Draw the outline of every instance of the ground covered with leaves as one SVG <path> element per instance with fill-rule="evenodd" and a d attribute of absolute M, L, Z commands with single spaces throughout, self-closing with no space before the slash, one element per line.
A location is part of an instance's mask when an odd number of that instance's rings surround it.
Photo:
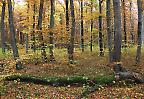
<path fill-rule="evenodd" d="M 5 69 L 1 70 L 0 75 L 20 74 L 30 74 L 35 76 L 46 77 L 44 76 L 53 77 L 78 76 L 93 77 L 114 74 L 113 69 L 111 64 L 108 64 L 108 57 L 107 52 L 104 53 L 106 53 L 104 57 L 102 57 L 98 56 L 98 52 L 92 52 L 86 51 L 82 54 L 79 50 L 75 50 L 75 60 L 76 60 L 74 64 L 69 64 L 67 63 L 67 59 L 66 50 L 57 50 L 56 49 L 55 54 L 56 61 L 52 63 L 48 62 L 47 63 L 43 63 L 40 59 L 36 57 L 39 53 L 36 55 L 32 55 L 30 54 L 21 56 L 21 60 L 22 60 L 25 67 L 24 69 L 20 70 L 16 70 L 14 64 L 16 63 L 10 58 L 6 58 L 8 59 L 3 62 L 5 63 L 4 68 Z M 20 82 L 19 79 L 18 80 L 10 81 L 0 81 L 0 98 L 3 99 L 80 99 L 81 94 L 88 88 L 91 86 L 87 85 L 75 85 L 57 86 L 43 85 L 24 82 Z M 110 85 L 99 86 L 98 90 L 85 96 L 85 98 L 92 99 L 140 99 L 144 99 L 144 84 L 136 84 L 134 83 L 128 84 L 123 81 L 119 81 L 121 82 L 114 82 Z M 139 65 L 135 66 L 135 54 L 130 54 L 135 52 L 134 48 L 130 48 L 132 49 L 126 50 L 124 49 L 122 55 L 123 53 L 122 62 L 122 66 L 136 72 L 142 73 L 143 75 L 144 71 L 144 65 L 143 67 L 144 61 L 144 56 L 142 56 L 142 61 Z M 34 59 L 38 60 L 38 64 L 33 64 L 35 63 Z"/>

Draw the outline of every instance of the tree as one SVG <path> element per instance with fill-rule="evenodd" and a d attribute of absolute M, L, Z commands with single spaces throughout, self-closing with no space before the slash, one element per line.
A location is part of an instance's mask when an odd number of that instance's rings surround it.
<path fill-rule="evenodd" d="M 73 57 L 74 45 L 75 31 L 75 18 L 74 7 L 73 0 L 70 0 L 70 3 L 71 15 L 72 22 L 71 25 L 72 23 L 71 27 L 71 31 L 69 43 L 68 48 L 68 53 L 69 57 L 68 55 L 69 61 L 71 64 L 73 61 Z"/>
<path fill-rule="evenodd" d="M 7 0 L 8 4 L 9 20 L 9 24 L 10 32 L 11 40 L 11 44 L 13 52 L 14 59 L 16 60 L 16 69 L 18 69 L 18 70 L 23 68 L 21 62 L 19 60 L 19 56 L 18 49 L 16 43 L 16 33 L 14 24 L 13 15 L 12 4 L 11 0 Z"/>
<path fill-rule="evenodd" d="M 69 0 L 66 0 L 65 4 L 66 6 L 66 29 L 69 34 L 69 5 L 68 7 L 69 3 Z"/>
<path fill-rule="evenodd" d="M 110 12 L 111 8 L 110 10 L 111 2 L 111 0 L 107 0 L 106 3 L 106 13 L 107 27 L 107 35 L 108 43 L 109 57 L 109 61 L 111 64 L 112 60 L 112 36 L 111 23 L 111 10 Z"/>
<path fill-rule="evenodd" d="M 90 49 L 91 53 L 93 49 L 93 35 L 92 37 L 93 33 L 93 21 L 92 17 L 93 5 L 93 0 L 91 0 L 91 27 L 90 25 L 91 29 L 90 40 Z"/>
<path fill-rule="evenodd" d="M 55 10 L 54 12 L 55 8 L 55 0 L 51 0 L 51 9 L 50 22 L 50 26 L 49 39 L 50 46 L 49 46 L 50 60 L 51 62 L 55 60 L 54 57 L 53 53 L 53 49 L 54 43 L 53 42 L 54 36 L 53 38 L 54 34 L 53 36 L 53 30 L 52 30 L 54 27 L 54 16 Z"/>
<path fill-rule="evenodd" d="M 2 53 L 5 54 L 6 45 L 5 38 L 6 40 L 5 35 L 5 21 L 4 23 L 5 18 L 5 14 L 6 2 L 7 1 L 3 0 L 2 3 L 2 7 L 1 20 L 1 41 L 2 49 Z"/>
<path fill-rule="evenodd" d="M 113 4 L 114 16 L 114 33 L 115 31 L 114 36 L 114 44 L 113 55 L 114 67 L 114 71 L 117 73 L 121 71 L 121 11 L 120 4 L 120 0 L 113 0 Z"/>
<path fill-rule="evenodd" d="M 16 33 L 14 25 L 13 15 L 12 4 L 11 0 L 7 0 L 8 4 L 9 18 L 9 25 L 11 36 L 11 44 L 13 52 L 14 59 L 17 59 L 19 57 L 18 50 L 16 43 Z"/>
<path fill-rule="evenodd" d="M 138 29 L 137 34 L 138 32 L 137 36 L 138 34 L 137 40 L 138 46 L 137 44 L 137 49 L 136 60 L 136 64 L 138 64 L 140 62 L 141 52 L 142 38 L 141 40 L 142 32 L 142 0 L 137 0 L 138 12 Z"/>
<path fill-rule="evenodd" d="M 36 17 L 35 19 L 36 11 L 36 1 L 34 0 L 33 3 L 34 1 L 33 10 L 33 27 L 32 25 L 33 30 L 31 34 L 32 45 L 31 45 L 34 52 L 36 51 L 35 40 L 35 23 Z"/>
<path fill-rule="evenodd" d="M 43 41 L 43 35 L 41 31 L 42 29 L 42 24 L 43 10 L 44 0 L 40 0 L 39 14 L 38 20 L 38 24 L 37 28 L 40 32 L 39 31 L 39 36 L 41 44 L 42 49 L 41 47 L 41 53 L 43 61 L 46 61 L 47 57 L 46 56 L 45 45 Z"/>
<path fill-rule="evenodd" d="M 134 44 L 134 19 L 133 21 L 134 17 L 133 19 L 132 6 L 133 8 L 132 0 L 130 0 L 130 29 L 131 39 L 131 43 Z"/>
<path fill-rule="evenodd" d="M 100 12 L 99 19 L 99 44 L 100 52 L 100 56 L 103 56 L 104 55 L 103 50 L 103 40 L 102 27 L 102 5 L 101 5 L 103 1 L 101 0 L 99 0 L 99 14 Z"/>
<path fill-rule="evenodd" d="M 81 44 L 82 52 L 84 52 L 84 32 L 83 19 L 83 0 L 81 0 Z"/>
<path fill-rule="evenodd" d="M 26 34 L 25 41 L 26 39 L 25 44 L 26 53 L 28 53 L 29 43 L 28 44 L 29 40 L 29 37 L 27 32 Z M 28 0 L 27 9 L 27 21 L 29 24 L 29 17 L 30 5 Z M 29 26 L 28 29 L 29 31 Z"/>
<path fill-rule="evenodd" d="M 122 4 L 123 12 L 123 25 L 124 37 L 124 47 L 127 47 L 127 34 L 126 21 L 126 11 L 125 4 L 125 0 L 122 0 Z"/>

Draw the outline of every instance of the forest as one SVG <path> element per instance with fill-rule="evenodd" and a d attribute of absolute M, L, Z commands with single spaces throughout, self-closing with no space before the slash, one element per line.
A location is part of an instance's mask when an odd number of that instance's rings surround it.
<path fill-rule="evenodd" d="M 0 0 L 0 99 L 144 99 L 144 26 L 144 0 Z"/>

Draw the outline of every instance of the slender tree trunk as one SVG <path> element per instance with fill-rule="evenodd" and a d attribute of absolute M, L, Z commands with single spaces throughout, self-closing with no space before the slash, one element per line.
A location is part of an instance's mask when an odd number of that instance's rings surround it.
<path fill-rule="evenodd" d="M 54 16 L 55 10 L 54 12 L 55 8 L 55 0 L 51 0 L 51 9 L 50 22 L 50 27 L 49 40 L 50 45 L 49 48 L 50 57 L 50 61 L 54 61 L 55 59 L 54 60 L 53 50 L 54 42 L 53 41 L 54 37 L 52 29 L 54 28 Z"/>
<path fill-rule="evenodd" d="M 109 57 L 109 63 L 113 62 L 112 61 L 112 35 L 111 22 L 111 10 L 110 12 L 111 8 L 110 10 L 111 2 L 111 0 L 107 0 L 106 3 L 106 12 L 107 26 L 107 35 L 108 43 Z"/>
<path fill-rule="evenodd" d="M 14 59 L 17 59 L 19 57 L 18 50 L 16 43 L 16 33 L 14 25 L 13 15 L 12 4 L 11 0 L 7 0 L 8 4 L 9 18 L 9 25 L 11 36 L 11 42 L 13 53 Z"/>
<path fill-rule="evenodd" d="M 90 25 L 91 29 L 90 40 L 90 50 L 92 53 L 93 47 L 93 35 L 92 37 L 93 33 L 93 23 L 92 14 L 93 8 L 93 4 L 92 0 L 91 1 L 91 27 Z"/>
<path fill-rule="evenodd" d="M 99 44 L 100 52 L 100 56 L 103 56 L 104 55 L 103 50 L 103 40 L 102 27 L 102 14 L 101 16 L 102 12 L 102 4 L 101 6 L 102 2 L 103 1 L 99 0 L 99 14 L 100 12 L 99 21 Z"/>
<path fill-rule="evenodd" d="M 83 19 L 83 0 L 81 0 L 81 44 L 82 52 L 84 52 L 84 32 Z"/>
<path fill-rule="evenodd" d="M 23 36 L 24 37 L 23 35 L 25 35 L 21 32 L 19 32 L 19 36 L 20 44 L 23 44 L 23 38 L 24 40 Z"/>
<path fill-rule="evenodd" d="M 36 17 L 35 19 L 36 11 L 36 1 L 34 0 L 33 11 L 34 12 L 33 17 L 33 28 L 32 26 L 33 30 L 31 36 L 32 44 L 33 45 L 31 45 L 34 52 L 36 51 L 35 40 L 35 23 Z"/>
<path fill-rule="evenodd" d="M 27 32 L 25 36 L 26 36 L 26 37 L 25 41 L 26 39 L 25 44 L 26 53 L 28 53 L 29 43 L 29 37 Z M 27 11 L 27 21 L 29 24 L 29 15 L 30 5 L 28 0 Z M 29 31 L 29 26 L 28 29 Z"/>
<path fill-rule="evenodd" d="M 70 4 L 71 14 L 72 23 L 71 28 L 71 32 L 69 44 L 68 49 L 69 53 L 68 51 L 69 56 L 68 56 L 70 64 L 71 63 L 73 63 L 73 59 L 74 45 L 75 31 L 75 19 L 74 6 L 73 0 L 70 0 Z"/>
<path fill-rule="evenodd" d="M 140 63 L 141 53 L 142 37 L 141 39 L 142 33 L 142 0 L 137 0 L 138 10 L 138 32 L 137 43 L 138 41 L 137 49 L 136 60 L 136 64 Z"/>
<path fill-rule="evenodd" d="M 121 71 L 121 11 L 120 4 L 120 0 L 113 0 L 113 4 L 114 16 L 114 31 L 115 31 L 114 35 L 115 33 L 114 38 L 114 46 L 113 55 L 114 67 L 114 71 L 117 73 Z"/>
<path fill-rule="evenodd" d="M 38 24 L 37 29 L 40 30 L 39 34 L 40 32 L 39 37 L 41 44 L 41 50 L 42 60 L 46 62 L 47 57 L 46 56 L 45 45 L 43 41 L 43 35 L 41 29 L 42 31 L 42 24 L 43 10 L 44 0 L 40 0 L 40 6 L 39 11 Z"/>
<path fill-rule="evenodd" d="M 127 38 L 126 25 L 126 11 L 125 4 L 125 0 L 122 0 L 122 4 L 123 12 L 123 25 L 124 37 L 124 47 L 127 47 Z"/>
<path fill-rule="evenodd" d="M 4 23 L 5 18 L 5 14 L 6 2 L 7 1 L 3 0 L 2 3 L 2 7 L 1 20 L 1 43 L 2 49 L 2 53 L 5 54 L 6 45 L 5 40 L 6 39 L 5 34 L 5 21 Z"/>
<path fill-rule="evenodd" d="M 68 33 L 69 31 L 69 5 L 68 7 L 69 3 L 69 0 L 66 0 L 66 28 Z"/>
<path fill-rule="evenodd" d="M 44 0 L 40 0 L 39 15 L 38 18 L 38 24 L 37 28 L 38 30 L 42 30 L 42 23 L 43 11 Z M 43 37 L 42 32 L 40 32 L 39 37 L 40 41 L 43 41 Z"/>
<path fill-rule="evenodd" d="M 13 15 L 12 4 L 11 0 L 7 0 L 8 5 L 9 19 L 9 25 L 11 36 L 11 44 L 13 52 L 14 59 L 16 60 L 16 69 L 18 70 L 23 68 L 23 67 L 20 61 L 19 60 L 19 56 L 18 49 L 16 43 L 16 33 L 14 25 L 14 21 L 13 18 L 14 20 Z"/>
<path fill-rule="evenodd" d="M 131 44 L 134 44 L 135 40 L 134 42 L 134 23 L 132 10 L 133 5 L 132 4 L 132 0 L 130 2 L 130 28 L 131 40 Z"/>
<path fill-rule="evenodd" d="M 26 47 L 25 45 L 26 49 L 26 53 L 28 53 L 29 44 L 28 43 L 29 39 L 28 41 L 28 33 L 26 33 L 26 40 L 25 38 L 26 42 L 25 40 Z"/>
<path fill-rule="evenodd" d="M 63 33 L 63 27 L 62 29 L 63 21 L 63 16 L 61 12 L 59 16 L 60 18 L 60 20 L 59 21 L 61 30 L 60 31 L 61 35 L 61 39 L 59 40 L 61 40 L 61 44 L 63 44 L 63 36 L 64 38 Z"/>

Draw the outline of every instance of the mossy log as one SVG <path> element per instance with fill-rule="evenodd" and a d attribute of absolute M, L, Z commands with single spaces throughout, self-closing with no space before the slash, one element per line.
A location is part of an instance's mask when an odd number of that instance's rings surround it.
<path fill-rule="evenodd" d="M 125 72 L 120 72 L 116 74 L 115 78 L 117 79 L 117 76 L 119 80 L 125 80 L 129 79 L 134 81 L 136 83 L 144 83 L 144 76 L 142 74 L 130 71 L 123 71 Z"/>
<path fill-rule="evenodd" d="M 121 80 L 125 80 L 129 79 L 132 80 L 137 83 L 144 83 L 144 78 L 141 74 L 133 72 L 127 71 L 125 72 L 119 72 L 118 74 L 114 75 L 99 76 L 94 78 L 95 77 L 84 77 L 80 76 L 66 77 L 41 77 L 25 74 L 18 74 L 5 76 L 4 75 L 3 80 L 8 81 L 13 81 L 15 80 L 23 82 L 28 82 L 38 84 L 48 85 L 57 86 L 75 85 L 79 85 L 82 86 L 83 84 L 91 86 L 85 90 L 84 91 L 79 97 L 85 97 L 89 95 L 87 94 L 89 94 L 96 91 L 97 89 L 98 91 L 99 86 L 97 85 L 104 85 L 108 84 L 112 85 L 114 81 Z"/>
<path fill-rule="evenodd" d="M 22 82 L 29 82 L 37 84 L 43 84 L 47 85 L 62 86 L 66 85 L 79 84 L 77 85 L 87 84 L 91 85 L 96 84 L 107 84 L 112 83 L 115 79 L 114 75 L 103 76 L 99 76 L 94 78 L 88 77 L 74 76 L 76 77 L 39 77 L 30 75 L 22 74 L 14 74 L 16 75 L 11 75 L 4 77 L 4 80 L 8 81 L 19 80 Z"/>

